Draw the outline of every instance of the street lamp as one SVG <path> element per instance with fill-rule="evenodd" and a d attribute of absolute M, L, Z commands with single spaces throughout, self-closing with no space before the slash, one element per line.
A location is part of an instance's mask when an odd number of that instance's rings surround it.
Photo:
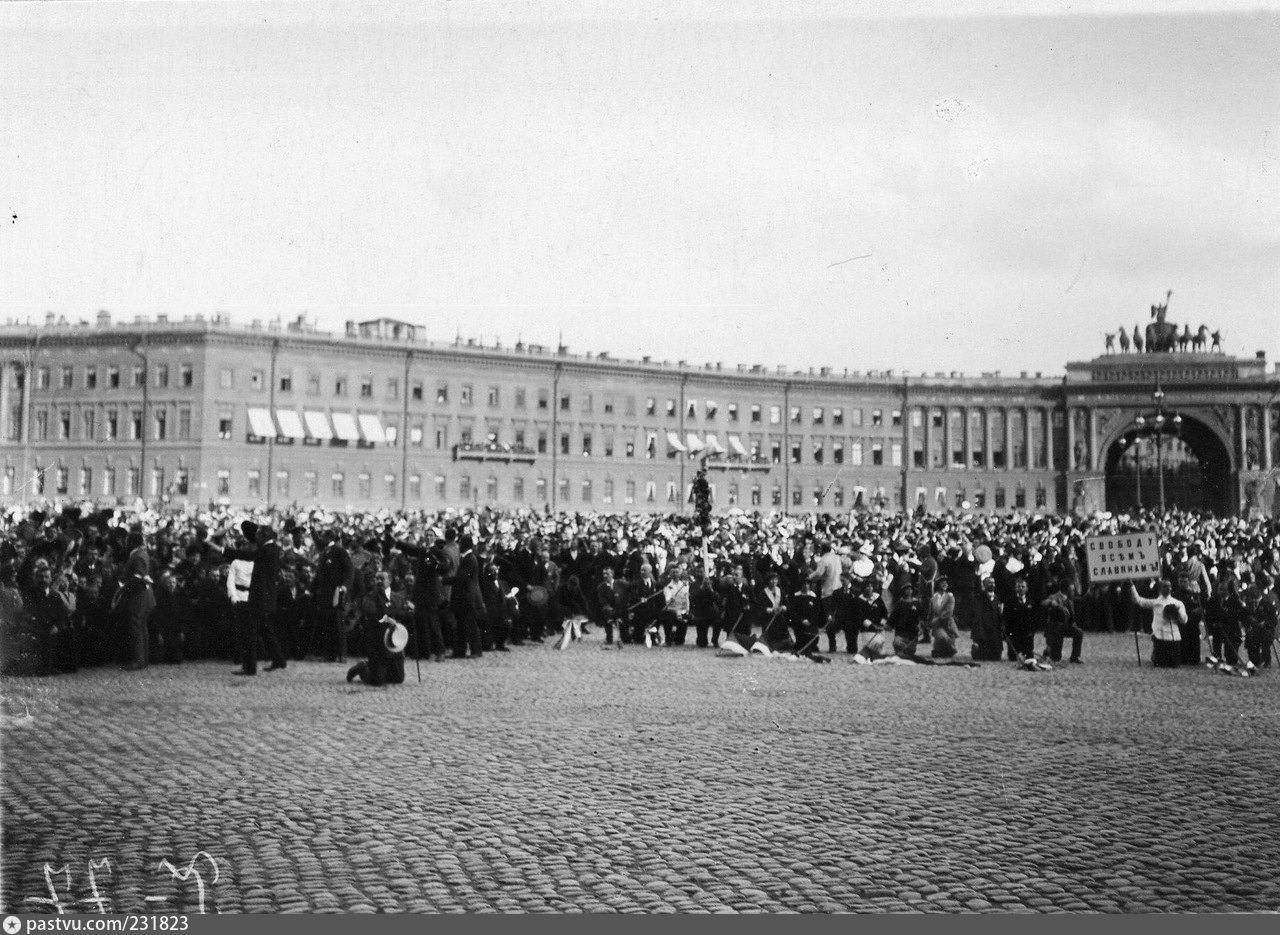
<path fill-rule="evenodd" d="M 138 496 L 145 503 L 145 482 L 147 447 L 147 428 L 148 390 L 150 374 L 149 369 L 149 359 L 146 353 L 141 348 L 145 347 L 145 335 L 140 337 L 138 342 L 130 347 L 130 351 L 143 361 L 141 422 L 140 427 L 140 460 L 138 489 Z"/>
<path fill-rule="evenodd" d="M 1162 513 L 1165 508 L 1165 492 L 1163 472 L 1163 440 L 1165 436 L 1176 436 L 1180 434 L 1182 418 L 1177 412 L 1167 413 L 1164 406 L 1165 394 L 1158 382 L 1152 397 L 1157 409 L 1153 412 L 1137 416 L 1135 420 L 1136 429 L 1132 437 L 1135 447 L 1135 458 L 1138 505 L 1141 509 L 1141 448 L 1138 442 L 1145 437 L 1153 438 L 1156 446 L 1159 499 L 1159 506 Z"/>

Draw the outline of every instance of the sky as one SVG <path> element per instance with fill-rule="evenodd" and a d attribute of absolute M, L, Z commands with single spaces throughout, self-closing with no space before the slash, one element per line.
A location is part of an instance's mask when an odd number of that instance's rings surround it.
<path fill-rule="evenodd" d="M 1169 320 L 1222 330 L 1229 353 L 1278 357 L 1276 294 L 1280 291 L 1280 15 L 1244 4 L 1161 3 L 1119 8 L 1102 2 L 841 4 L 831 2 L 420 4 L 188 3 L 0 4 L 0 308 L 0 318 L 121 316 L 229 312 L 237 321 L 308 315 L 324 329 L 383 315 L 423 324 L 431 337 L 533 342 L 630 357 L 865 370 L 1060 373 L 1065 363 L 1101 354 L 1104 333 L 1144 324 L 1170 288 Z"/>

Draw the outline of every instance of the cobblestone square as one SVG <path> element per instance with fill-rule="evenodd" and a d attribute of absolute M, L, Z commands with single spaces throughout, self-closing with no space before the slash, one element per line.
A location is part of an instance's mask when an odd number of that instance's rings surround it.
<path fill-rule="evenodd" d="M 3 742 L 3 902 L 8 911 L 148 911 L 184 909 L 213 911 L 673 912 L 994 911 L 1274 911 L 1280 908 L 1280 716 L 1276 673 L 1242 680 L 1199 669 L 1136 669 L 1132 635 L 1088 636 L 1084 664 L 1031 674 L 1002 662 L 975 669 L 854 665 L 841 653 L 829 665 L 719 657 L 695 648 L 605 650 L 597 633 L 559 653 L 548 643 L 472 661 L 422 665 L 422 681 L 385 689 L 345 684 L 341 665 L 291 662 L 287 670 L 237 680 L 223 663 L 154 666 L 140 674 L 98 669 L 49 679 L 6 679 Z"/>

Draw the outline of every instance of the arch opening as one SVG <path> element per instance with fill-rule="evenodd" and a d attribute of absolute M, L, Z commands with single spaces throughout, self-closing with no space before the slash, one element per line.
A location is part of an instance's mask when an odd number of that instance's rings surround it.
<path fill-rule="evenodd" d="M 1114 512 L 1130 511 L 1137 507 L 1155 509 L 1159 508 L 1162 479 L 1166 509 L 1205 510 L 1218 515 L 1231 515 L 1231 461 L 1228 451 L 1216 434 L 1198 419 L 1183 413 L 1181 431 L 1176 435 L 1163 437 L 1158 443 L 1156 439 L 1137 436 L 1137 426 L 1132 423 L 1111 444 L 1107 450 L 1105 468 L 1107 509 Z"/>

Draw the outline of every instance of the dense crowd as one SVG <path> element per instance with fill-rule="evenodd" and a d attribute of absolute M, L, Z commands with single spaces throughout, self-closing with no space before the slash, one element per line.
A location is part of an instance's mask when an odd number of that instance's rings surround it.
<path fill-rule="evenodd" d="M 0 663 L 7 674 L 43 675 L 111 664 L 130 669 L 202 659 L 226 659 L 251 676 L 265 658 L 271 671 L 309 657 L 338 662 L 361 659 L 347 674 L 375 684 L 403 680 L 405 656 L 441 663 L 557 639 L 563 646 L 596 627 L 605 647 L 695 647 L 824 659 L 842 647 L 858 661 L 955 662 L 960 631 L 969 631 L 971 660 L 1059 661 L 1070 639 L 1069 662 L 1081 662 L 1086 630 L 1150 632 L 1157 665 L 1196 664 L 1203 658 L 1251 669 L 1270 665 L 1279 608 L 1280 521 L 1228 519 L 1177 512 L 1071 518 L 986 514 L 712 515 L 704 528 L 694 517 L 478 511 L 348 513 L 212 510 L 172 514 L 67 508 L 57 512 L 14 510 L 0 520 Z M 1153 530 L 1161 540 L 1161 577 L 1138 585 L 1089 583 L 1084 550 L 1086 536 Z"/>

